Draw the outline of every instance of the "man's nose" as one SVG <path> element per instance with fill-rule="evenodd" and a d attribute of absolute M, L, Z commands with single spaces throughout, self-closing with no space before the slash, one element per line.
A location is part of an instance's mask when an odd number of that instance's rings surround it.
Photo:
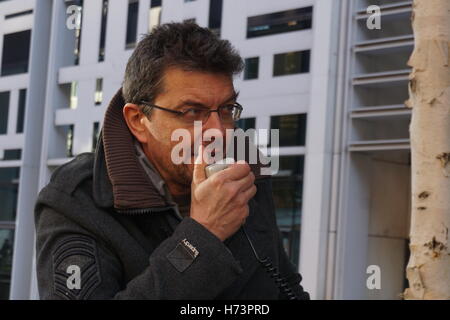
<path fill-rule="evenodd" d="M 209 129 L 217 129 L 221 131 L 223 135 L 224 133 L 225 135 L 225 129 L 218 113 L 219 112 L 211 112 L 210 116 L 209 117 L 205 123 L 203 124 L 203 128 L 205 131 Z"/>

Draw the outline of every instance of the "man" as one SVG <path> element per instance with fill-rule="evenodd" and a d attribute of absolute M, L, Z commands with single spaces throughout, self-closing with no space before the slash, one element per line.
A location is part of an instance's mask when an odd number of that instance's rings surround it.
<path fill-rule="evenodd" d="M 242 70 L 242 60 L 227 40 L 221 40 L 208 30 L 191 23 L 173 23 L 158 27 L 139 43 L 127 65 L 123 87 L 113 98 L 106 112 L 102 131 L 96 152 L 81 154 L 55 171 L 49 184 L 40 192 L 35 209 L 37 237 L 37 268 L 39 292 L 41 299 L 308 299 L 309 295 L 300 286 L 301 276 L 297 273 L 284 252 L 276 224 L 269 177 L 260 175 L 260 166 L 240 161 L 206 179 L 204 151 L 208 144 L 202 141 L 198 152 L 192 149 L 188 162 L 174 164 L 172 150 L 178 142 L 171 139 L 174 130 L 183 129 L 192 134 L 189 143 L 195 145 L 194 121 L 202 123 L 202 135 L 209 129 L 216 129 L 225 137 L 226 129 L 233 129 L 241 110 L 233 84 L 233 76 Z"/>

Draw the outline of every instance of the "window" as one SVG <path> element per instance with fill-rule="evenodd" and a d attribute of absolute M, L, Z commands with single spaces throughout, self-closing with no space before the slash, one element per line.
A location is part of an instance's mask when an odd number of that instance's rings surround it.
<path fill-rule="evenodd" d="M 280 156 L 279 172 L 272 177 L 273 194 L 277 223 L 281 233 L 284 247 L 292 263 L 298 265 L 300 242 L 301 210 L 302 206 L 303 184 L 304 155 L 296 155 L 294 156 Z"/>
<path fill-rule="evenodd" d="M 19 97 L 18 112 L 17 116 L 16 133 L 23 133 L 24 127 L 25 110 L 26 102 L 26 98 L 27 90 L 22 88 L 19 92 Z"/>
<path fill-rule="evenodd" d="M 213 32 L 219 36 L 221 31 L 222 13 L 223 1 L 221 0 L 210 0 L 209 15 L 209 21 L 208 26 Z"/>
<path fill-rule="evenodd" d="M 18 17 L 23 16 L 29 15 L 33 13 L 33 10 L 28 10 L 24 11 L 12 14 L 6 15 L 4 17 L 5 21 L 6 20 Z"/>
<path fill-rule="evenodd" d="M 100 44 L 98 61 L 100 62 L 104 61 L 105 57 L 105 51 L 106 31 L 107 23 L 108 7 L 109 1 L 107 0 L 103 0 L 102 8 L 101 29 Z"/>
<path fill-rule="evenodd" d="M 252 58 L 246 58 L 245 60 L 244 79 L 245 80 L 256 79 L 258 78 L 259 66 L 259 57 L 254 57 Z"/>
<path fill-rule="evenodd" d="M 66 140 L 66 156 L 69 157 L 73 157 L 73 149 L 74 131 L 74 125 L 69 125 L 68 127 L 67 125 Z"/>
<path fill-rule="evenodd" d="M 10 287 L 12 264 L 12 257 L 14 234 L 14 228 L 1 228 L 2 224 L 0 222 L 0 300 L 5 300 L 9 299 L 10 293 Z"/>
<path fill-rule="evenodd" d="M 70 90 L 70 109 L 76 109 L 78 101 L 77 96 L 78 82 L 76 81 L 72 82 L 71 81 Z"/>
<path fill-rule="evenodd" d="M 236 127 L 243 129 L 245 131 L 249 129 L 255 129 L 255 118 L 241 118 L 243 119 L 239 119 L 236 123 Z"/>
<path fill-rule="evenodd" d="M 271 129 L 279 129 L 279 147 L 298 146 L 304 146 L 306 138 L 306 128 L 307 118 L 306 114 L 297 114 L 293 115 L 289 115 L 275 116 L 271 117 Z"/>
<path fill-rule="evenodd" d="M 2 204 L 0 207 L 0 223 L 9 222 L 15 221 L 16 215 L 17 195 L 18 191 L 19 173 L 20 168 L 0 168 L 0 203 Z"/>
<path fill-rule="evenodd" d="M 30 50 L 31 30 L 14 33 L 4 35 L 3 42 L 3 51 L 2 58 L 1 75 L 4 76 L 24 73 L 28 73 L 29 54 Z"/>
<path fill-rule="evenodd" d="M 100 79 L 96 79 L 96 83 L 95 100 L 95 105 L 101 105 L 103 96 L 103 79 L 99 78 Z"/>
<path fill-rule="evenodd" d="M 149 15 L 149 32 L 151 32 L 155 27 L 159 26 L 161 21 L 162 1 L 160 0 L 152 0 L 151 3 Z"/>
<path fill-rule="evenodd" d="M 132 48 L 135 46 L 137 38 L 137 24 L 138 16 L 139 2 L 134 0 L 133 0 L 129 2 L 128 9 L 127 23 L 126 38 L 126 47 L 127 49 Z"/>
<path fill-rule="evenodd" d="M 310 50 L 302 51 L 284 53 L 274 55 L 273 76 L 279 76 L 309 72 L 310 58 Z"/>
<path fill-rule="evenodd" d="M 7 149 L 9 150 L 4 150 L 4 153 L 3 160 L 20 160 L 21 158 L 22 150 L 20 149 Z"/>
<path fill-rule="evenodd" d="M 14 167 L 12 168 L 0 168 L 0 251 L 0 300 L 8 299 L 9 297 L 10 282 L 12 262 L 12 256 L 17 203 L 18 190 L 19 182 L 20 168 Z"/>
<path fill-rule="evenodd" d="M 92 151 L 95 152 L 98 142 L 100 131 L 100 126 L 99 122 L 94 122 L 93 127 L 93 136 Z"/>
<path fill-rule="evenodd" d="M 307 7 L 298 9 L 279 12 L 250 17 L 247 19 L 247 38 L 251 38 L 256 37 L 282 33 L 306 29 L 310 29 L 312 24 L 312 7 Z"/>
<path fill-rule="evenodd" d="M 0 135 L 2 134 L 6 134 L 7 132 L 8 121 L 9 109 L 10 92 L 0 92 Z"/>

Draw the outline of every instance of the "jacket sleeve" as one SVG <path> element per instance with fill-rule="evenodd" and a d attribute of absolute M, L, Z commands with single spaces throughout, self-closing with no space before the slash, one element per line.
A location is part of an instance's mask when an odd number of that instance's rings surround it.
<path fill-rule="evenodd" d="M 36 263 L 39 294 L 41 299 L 208 299 L 212 299 L 234 282 L 243 271 L 239 264 L 225 245 L 205 228 L 194 220 L 188 217 L 181 222 L 170 237 L 163 241 L 152 253 L 149 258 L 149 264 L 143 272 L 126 283 L 123 278 L 122 262 L 102 240 L 95 237 L 93 233 L 86 230 L 49 207 L 41 206 L 36 217 Z"/>

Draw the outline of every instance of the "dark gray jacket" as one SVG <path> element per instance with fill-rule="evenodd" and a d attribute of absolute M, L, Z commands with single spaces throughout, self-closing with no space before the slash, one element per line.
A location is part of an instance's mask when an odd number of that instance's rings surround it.
<path fill-rule="evenodd" d="M 242 229 L 223 242 L 190 217 L 181 218 L 174 206 L 168 204 L 151 183 L 133 152 L 132 137 L 120 115 L 124 104 L 120 90 L 113 99 L 106 113 L 102 132 L 96 152 L 81 154 L 70 162 L 60 167 L 53 173 L 50 183 L 40 192 L 35 208 L 37 267 L 39 293 L 41 299 L 282 299 L 287 296 L 281 293 L 263 265 L 257 259 Z M 258 176 L 255 183 L 259 191 L 250 202 L 250 214 L 244 227 L 260 258 L 268 257 L 275 268 L 272 273 L 279 271 L 299 298 L 308 300 L 309 296 L 300 285 L 301 277 L 289 261 L 283 249 L 274 213 L 270 178 Z"/>

